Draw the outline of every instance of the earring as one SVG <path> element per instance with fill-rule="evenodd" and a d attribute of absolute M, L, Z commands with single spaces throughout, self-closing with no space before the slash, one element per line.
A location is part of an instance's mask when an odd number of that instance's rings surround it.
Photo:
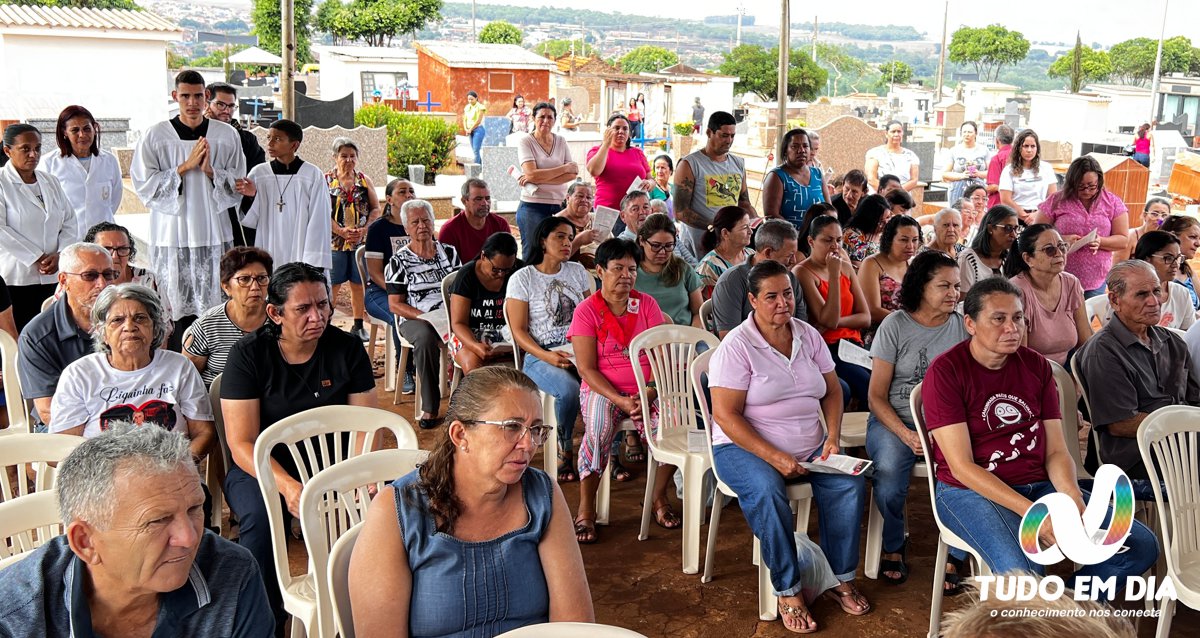
<path fill-rule="evenodd" d="M 461 445 L 460 448 L 464 453 L 467 452 L 467 446 L 465 443 Z"/>

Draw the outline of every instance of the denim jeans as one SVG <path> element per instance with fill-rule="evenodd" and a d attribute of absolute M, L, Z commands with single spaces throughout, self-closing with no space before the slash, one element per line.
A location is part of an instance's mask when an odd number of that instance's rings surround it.
<path fill-rule="evenodd" d="M 474 163 L 478 164 L 482 163 L 480 152 L 482 147 L 485 135 L 485 128 L 481 125 L 475 129 L 469 134 L 471 147 L 474 155 Z"/>
<path fill-rule="evenodd" d="M 830 344 L 829 348 L 835 367 L 835 373 L 843 383 L 843 392 L 849 387 L 849 396 L 844 395 L 844 401 L 848 402 L 850 397 L 858 398 L 859 410 L 865 411 L 868 403 L 868 390 L 870 379 L 870 370 L 858 365 L 842 361 L 839 357 L 837 351 L 837 344 Z"/>
<path fill-rule="evenodd" d="M 233 513 L 237 515 L 239 523 L 239 544 L 248 550 L 258 565 L 273 615 L 277 622 L 286 618 L 275 566 L 271 532 L 264 498 L 257 480 L 234 463 L 227 473 L 224 485 L 225 497 Z M 285 524 L 290 517 L 285 504 L 283 509 Z"/>
<path fill-rule="evenodd" d="M 520 201 L 516 210 L 516 220 L 519 230 L 522 250 L 521 255 L 522 260 L 528 262 L 533 246 L 533 242 L 538 224 L 562 210 L 561 206 L 553 204 L 535 203 Z"/>
<path fill-rule="evenodd" d="M 978 552 L 994 573 L 1018 570 L 1043 575 L 1044 567 L 1028 559 L 1019 544 L 1020 516 L 971 490 L 938 483 L 936 495 L 938 513 L 943 523 Z M 1158 545 L 1155 536 L 1147 527 L 1135 520 L 1130 535 L 1125 541 L 1126 550 L 1099 564 L 1084 566 L 1075 573 L 1073 577 L 1092 576 L 1107 579 L 1111 577 L 1123 578 L 1142 575 L 1158 558 Z M 1035 483 L 1010 487 L 1029 500 L 1033 501 L 1056 490 L 1048 480 Z M 1126 583 L 1118 582 L 1118 591 L 1122 591 Z M 1084 501 L 1090 500 L 1090 494 L 1083 492 Z M 1075 588 L 1074 582 L 1067 582 L 1068 588 Z M 1105 525 L 1112 514 L 1109 508 Z"/>
<path fill-rule="evenodd" d="M 540 390 L 554 397 L 559 449 L 564 455 L 572 451 L 572 438 L 574 425 L 580 412 L 580 381 L 576 374 L 570 371 L 555 367 L 530 354 L 524 354 L 523 371 L 537 385 Z"/>
<path fill-rule="evenodd" d="M 369 282 L 365 289 L 364 300 L 366 312 L 372 317 L 387 322 L 389 326 L 388 331 L 393 337 L 396 351 L 399 352 L 399 339 L 395 329 L 395 320 L 388 304 L 387 291 Z"/>
<path fill-rule="evenodd" d="M 1085 300 L 1102 295 L 1106 293 L 1106 287 L 1102 284 L 1101 286 L 1093 290 L 1084 291 L 1084 296 Z"/>
<path fill-rule="evenodd" d="M 741 509 L 754 535 L 759 539 L 763 561 L 770 570 L 773 589 L 781 596 L 794 595 L 803 588 L 799 578 L 803 568 L 798 563 L 797 550 L 793 533 L 795 521 L 786 493 L 787 480 L 768 462 L 734 444 L 714 446 L 713 453 L 716 472 L 737 494 Z M 801 478 L 811 484 L 818 511 L 820 546 L 836 577 L 842 581 L 853 580 L 858 564 L 861 521 L 866 494 L 865 478 L 840 474 L 810 473 Z"/>

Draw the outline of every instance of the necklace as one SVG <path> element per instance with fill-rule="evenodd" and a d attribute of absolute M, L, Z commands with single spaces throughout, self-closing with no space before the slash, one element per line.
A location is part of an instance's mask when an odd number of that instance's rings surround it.
<path fill-rule="evenodd" d="M 276 203 L 278 213 L 282 214 L 285 206 L 284 197 L 287 189 L 293 181 L 291 180 L 295 177 L 295 173 L 292 173 L 280 192 L 279 198 L 277 204 Z M 279 181 L 277 173 L 273 175 L 277 188 L 279 188 Z"/>
<path fill-rule="evenodd" d="M 281 358 L 289 372 L 293 376 L 304 386 L 306 390 L 311 391 L 314 398 L 319 398 L 319 389 L 314 389 L 305 377 L 296 372 L 295 366 L 305 364 L 293 364 L 288 361 L 281 345 L 277 342 Z M 323 363 L 319 348 L 314 354 L 316 360 L 318 375 L 318 384 L 324 384 L 321 379 L 324 375 Z"/>

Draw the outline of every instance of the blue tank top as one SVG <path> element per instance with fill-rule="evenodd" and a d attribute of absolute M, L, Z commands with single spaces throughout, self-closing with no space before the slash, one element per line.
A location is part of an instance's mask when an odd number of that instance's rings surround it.
<path fill-rule="evenodd" d="M 529 467 L 522 477 L 523 497 L 528 516 L 527 524 L 497 538 L 479 542 L 467 542 L 438 531 L 426 497 L 419 488 L 416 470 L 394 481 L 396 510 L 412 576 L 412 590 L 409 615 L 410 635 L 414 638 L 434 637 L 487 638 L 527 625 L 548 622 L 549 601 L 547 585 L 537 548 L 548 527 L 552 512 L 552 484 L 544 471 Z"/>
<path fill-rule="evenodd" d="M 781 182 L 784 189 L 780 212 L 783 218 L 792 223 L 798 229 L 802 226 L 805 213 L 811 205 L 825 201 L 823 190 L 822 174 L 820 170 L 812 166 L 808 167 L 810 174 L 810 180 L 807 186 L 801 184 L 794 179 L 781 167 L 776 167 L 771 171 Z"/>

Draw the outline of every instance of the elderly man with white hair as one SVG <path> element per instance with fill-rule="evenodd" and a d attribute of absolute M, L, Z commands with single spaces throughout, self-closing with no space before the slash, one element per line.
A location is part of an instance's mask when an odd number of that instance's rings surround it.
<path fill-rule="evenodd" d="M 42 425 L 51 421 L 51 403 L 61 375 L 69 364 L 95 351 L 90 332 L 92 328 L 91 309 L 101 291 L 115 281 L 119 275 L 107 250 L 98 244 L 79 242 L 67 246 L 60 252 L 57 278 L 63 292 L 55 302 L 26 325 L 20 334 L 18 368 L 24 398 L 33 401 L 35 415 Z"/>
<path fill-rule="evenodd" d="M 83 443 L 59 465 L 57 484 L 59 510 L 67 531 L 0 573 L 0 636 L 225 636 L 239 638 L 259 638 L 273 635 L 274 625 L 256 563 L 247 550 L 204 529 L 201 508 L 204 497 L 186 438 L 156 427 L 136 427 L 123 423 Z"/>

